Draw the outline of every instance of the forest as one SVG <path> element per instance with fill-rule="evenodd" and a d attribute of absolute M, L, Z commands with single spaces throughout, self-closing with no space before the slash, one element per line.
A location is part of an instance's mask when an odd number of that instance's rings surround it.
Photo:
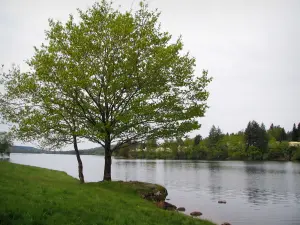
<path fill-rule="evenodd" d="M 278 125 L 272 124 L 267 130 L 263 123 L 261 124 L 255 121 L 250 121 L 245 129 L 236 133 L 223 133 L 219 127 L 213 126 L 211 128 L 208 137 L 204 138 L 199 134 L 192 138 L 188 137 L 178 137 L 161 141 L 153 139 L 149 139 L 143 143 L 133 142 L 129 144 L 123 145 L 121 149 L 115 153 L 115 156 L 125 158 L 158 159 L 181 159 L 204 160 L 280 160 L 285 161 L 300 160 L 300 129 L 300 122 L 298 125 L 294 124 L 292 130 L 286 132 L 284 128 Z"/>

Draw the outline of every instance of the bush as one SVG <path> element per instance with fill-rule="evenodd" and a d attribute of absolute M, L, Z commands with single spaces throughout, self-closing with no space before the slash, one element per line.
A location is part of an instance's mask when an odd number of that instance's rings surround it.
<path fill-rule="evenodd" d="M 250 146 L 248 150 L 248 159 L 251 160 L 262 160 L 263 156 L 261 150 L 258 148 L 254 146 Z"/>
<path fill-rule="evenodd" d="M 292 157 L 292 160 L 296 161 L 300 161 L 300 147 L 299 147 L 297 148 L 296 148 Z"/>

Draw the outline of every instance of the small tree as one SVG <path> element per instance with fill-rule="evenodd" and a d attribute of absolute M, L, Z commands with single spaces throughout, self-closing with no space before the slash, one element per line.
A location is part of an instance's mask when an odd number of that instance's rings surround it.
<path fill-rule="evenodd" d="M 269 134 L 271 140 L 272 137 L 276 139 L 276 141 L 280 141 L 278 142 L 285 141 L 287 139 L 286 134 L 284 128 L 282 128 L 279 126 L 274 126 L 272 123 L 273 127 L 268 130 L 268 134 Z"/>
<path fill-rule="evenodd" d="M 200 145 L 199 144 L 202 139 L 202 136 L 200 135 L 196 135 L 194 139 L 194 146 Z"/>
<path fill-rule="evenodd" d="M 292 134 L 292 141 L 298 141 L 298 131 L 296 127 L 296 126 L 295 122 L 293 125 Z"/>
<path fill-rule="evenodd" d="M 10 148 L 12 145 L 12 141 L 11 136 L 10 136 L 5 132 L 0 132 L 0 154 L 7 153 L 5 154 L 9 154 L 10 152 Z"/>
<path fill-rule="evenodd" d="M 35 48 L 35 54 L 28 62 L 30 72 L 11 71 L 7 84 L 14 93 L 21 93 L 16 101 L 22 101 L 33 105 L 37 103 L 42 105 L 51 102 L 56 102 L 57 108 L 65 111 L 69 108 L 74 109 L 72 115 L 83 128 L 74 133 L 79 136 L 101 145 L 105 150 L 104 180 L 111 180 L 111 153 L 125 144 L 134 141 L 143 141 L 148 137 L 156 139 L 181 136 L 200 127 L 198 118 L 203 116 L 207 108 L 206 102 L 208 97 L 207 86 L 211 80 L 204 70 L 201 76 L 194 75 L 195 59 L 188 54 L 182 53 L 183 45 L 181 38 L 171 44 L 171 34 L 162 31 L 158 22 L 159 15 L 158 11 L 149 11 L 147 5 L 142 3 L 136 12 L 121 12 L 113 9 L 110 3 L 104 1 L 95 4 L 85 12 L 79 10 L 80 19 L 77 24 L 71 15 L 66 24 L 50 20 L 50 30 L 45 33 L 49 44 L 44 44 L 39 48 Z"/>
<path fill-rule="evenodd" d="M 253 148 L 252 149 L 251 156 L 253 160 L 253 154 L 258 150 L 260 151 L 259 156 L 255 157 L 255 159 L 259 158 L 260 156 L 262 160 L 263 154 L 267 151 L 268 145 L 268 137 L 264 124 L 261 124 L 261 126 L 255 121 L 250 121 L 247 126 L 247 127 L 245 131 L 245 136 L 246 150 L 248 153 L 248 149 L 252 146 L 256 148 Z"/>
<path fill-rule="evenodd" d="M 220 128 L 213 125 L 211 129 L 210 130 L 208 138 L 209 146 L 211 147 L 215 146 L 218 142 L 223 136 L 223 134 Z"/>
<path fill-rule="evenodd" d="M 279 141 L 282 142 L 283 141 L 287 141 L 287 136 L 286 132 L 284 128 L 281 129 L 280 137 Z"/>
<path fill-rule="evenodd" d="M 297 127 L 298 135 L 298 141 L 300 141 L 300 124 L 299 122 Z"/>

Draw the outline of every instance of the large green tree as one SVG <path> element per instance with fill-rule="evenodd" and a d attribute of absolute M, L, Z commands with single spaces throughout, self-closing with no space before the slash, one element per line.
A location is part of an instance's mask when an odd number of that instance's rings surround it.
<path fill-rule="evenodd" d="M 47 43 L 35 49 L 35 54 L 28 62 L 30 72 L 21 72 L 13 69 L 9 75 L 7 96 L 13 93 L 20 93 L 14 96 L 16 102 L 22 101 L 27 103 L 32 113 L 40 110 L 39 105 L 55 104 L 55 109 L 60 109 L 64 112 L 71 108 L 71 114 L 81 126 L 76 130 L 76 135 L 97 143 L 105 148 L 105 155 L 104 180 L 111 180 L 111 153 L 126 143 L 148 139 L 173 137 L 182 136 L 186 133 L 200 127 L 198 118 L 203 116 L 207 108 L 206 102 L 208 95 L 206 88 L 211 79 L 207 75 L 207 71 L 203 71 L 201 76 L 194 74 L 195 64 L 195 59 L 182 51 L 183 45 L 181 38 L 171 43 L 172 36 L 167 32 L 162 31 L 158 22 L 159 15 L 158 11 L 149 11 L 147 4 L 141 3 L 137 12 L 127 12 L 123 13 L 114 9 L 110 3 L 104 1 L 95 4 L 85 12 L 79 10 L 79 18 L 77 23 L 72 15 L 65 24 L 57 21 L 50 20 L 50 29 L 46 33 Z M 38 121 L 26 121 L 29 125 Z M 44 120 L 48 120 L 49 115 L 45 115 Z"/>

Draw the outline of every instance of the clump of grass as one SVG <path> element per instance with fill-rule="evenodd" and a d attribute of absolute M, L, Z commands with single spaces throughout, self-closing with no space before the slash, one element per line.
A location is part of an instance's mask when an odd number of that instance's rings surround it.
<path fill-rule="evenodd" d="M 211 222 L 188 217 L 177 212 L 171 212 L 156 208 L 154 204 L 139 197 L 136 190 L 126 183 L 120 182 L 106 182 L 79 184 L 79 181 L 62 172 L 34 167 L 14 164 L 8 162 L 0 161 L 0 224 L 10 225 L 15 224 L 47 224 L 51 225 L 66 224 L 78 224 L 125 225 L 150 225 L 161 224 L 180 225 L 184 224 L 189 225 L 214 225 Z"/>

